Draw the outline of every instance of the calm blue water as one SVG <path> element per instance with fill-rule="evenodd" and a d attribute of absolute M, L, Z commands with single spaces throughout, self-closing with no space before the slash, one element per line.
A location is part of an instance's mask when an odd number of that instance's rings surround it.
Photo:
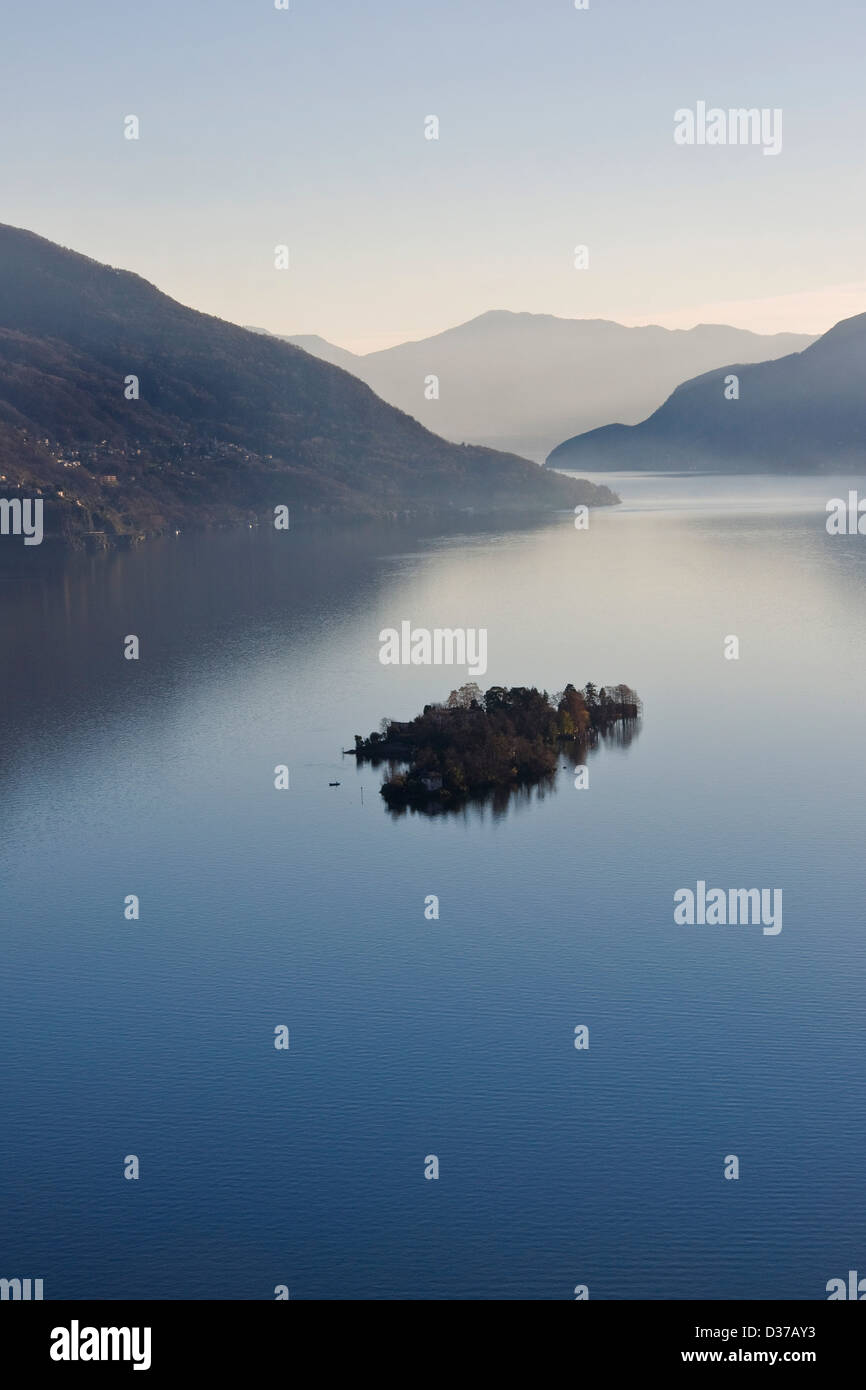
<path fill-rule="evenodd" d="M 532 530 L 432 538 L 395 531 L 187 534 L 126 554 L 58 562 L 35 548 L 0 574 L 0 831 L 3 913 L 0 1276 L 43 1277 L 46 1298 L 270 1298 L 281 1283 L 297 1298 L 568 1298 L 585 1282 L 593 1299 L 825 1298 L 826 1280 L 866 1266 L 864 1024 L 866 537 L 829 538 L 823 507 L 848 481 L 621 478 L 623 503 L 576 532 L 569 517 Z M 378 632 L 407 618 L 417 626 L 486 626 L 490 667 L 480 684 L 631 683 L 645 700 L 642 730 L 628 748 L 604 744 L 590 758 L 587 791 L 562 769 L 552 791 L 460 816 L 390 816 L 377 792 L 382 773 L 340 754 L 385 715 L 405 719 L 467 678 L 458 670 L 380 666 Z M 703 878 L 713 886 L 783 888 L 784 928 L 675 926 L 672 893 Z M 126 633 L 141 637 L 139 662 L 121 657 Z M 124 921 L 123 900 L 140 894 L 141 921 Z M 290 766 L 291 791 L 274 791 L 273 768 Z M 573 1049 L 575 1025 L 590 1026 L 590 1050 Z M 740 1180 L 723 1180 L 725 1155 L 740 1157 Z M 424 897 L 439 894 L 440 920 L 424 920 Z M 125 1155 L 140 1157 L 140 1180 L 123 1179 Z M 740 661 L 722 657 L 726 635 L 740 637 Z M 273 1048 L 277 1024 L 290 1027 L 290 1051 Z M 424 1180 L 426 1154 L 440 1158 L 440 1180 Z"/>

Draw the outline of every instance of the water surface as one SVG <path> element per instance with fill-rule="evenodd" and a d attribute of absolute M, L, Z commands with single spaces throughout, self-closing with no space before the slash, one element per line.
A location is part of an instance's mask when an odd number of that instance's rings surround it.
<path fill-rule="evenodd" d="M 593 1298 L 825 1298 L 825 1283 L 866 1261 L 863 1086 L 864 869 L 863 820 L 866 537 L 828 537 L 823 508 L 849 480 L 605 477 L 624 499 L 577 532 L 568 516 L 531 529 L 432 536 L 392 529 L 184 534 L 124 554 L 63 560 L 34 549 L 0 569 L 0 836 L 4 908 L 0 1032 L 5 1063 L 0 1165 L 4 1210 L 0 1276 L 43 1277 L 46 1298 L 270 1298 L 281 1283 L 297 1298 L 567 1298 L 584 1282 Z M 604 742 L 590 759 L 587 791 L 563 765 L 552 789 L 458 816 L 389 815 L 376 791 L 383 774 L 340 753 L 387 716 L 406 719 L 466 679 L 464 671 L 380 665 L 378 631 L 407 619 L 417 626 L 486 626 L 490 667 L 480 684 L 630 683 L 645 701 L 641 733 L 628 747 Z M 676 927 L 672 893 L 696 883 L 783 888 L 784 929 Z M 141 660 L 123 660 L 123 637 L 140 636 Z M 273 768 L 290 766 L 291 791 L 274 791 Z M 141 896 L 141 921 L 123 920 L 128 893 Z M 140 1181 L 123 1180 L 125 1155 L 139 1155 Z M 740 1180 L 723 1180 L 725 1155 L 740 1156 Z M 290 1051 L 274 1051 L 276 1025 L 290 1027 Z M 573 1049 L 577 1024 L 590 1026 L 590 1050 Z M 426 895 L 440 896 L 440 920 L 424 920 Z M 424 1180 L 426 1155 L 439 1156 L 440 1180 Z M 739 661 L 722 656 L 730 634 L 740 639 Z"/>

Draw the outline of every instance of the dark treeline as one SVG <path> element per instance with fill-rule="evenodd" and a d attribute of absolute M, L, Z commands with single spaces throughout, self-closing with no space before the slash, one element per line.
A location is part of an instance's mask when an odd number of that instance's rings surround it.
<path fill-rule="evenodd" d="M 559 696 L 528 687 L 492 687 L 484 692 L 473 682 L 451 693 L 445 704 L 430 704 L 409 723 L 383 719 L 380 732 L 374 732 L 366 740 L 355 734 L 355 753 L 360 760 L 409 764 L 407 772 L 393 771 L 380 790 L 390 806 L 435 799 L 441 802 L 459 800 L 492 789 L 537 781 L 554 772 L 563 743 L 582 745 L 591 743 L 618 723 L 636 721 L 641 713 L 638 695 L 626 685 L 596 687 L 591 682 L 580 690 L 570 683 Z"/>

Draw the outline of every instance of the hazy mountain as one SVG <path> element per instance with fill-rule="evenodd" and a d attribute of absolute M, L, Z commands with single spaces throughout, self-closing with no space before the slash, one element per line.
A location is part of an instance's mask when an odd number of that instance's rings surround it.
<path fill-rule="evenodd" d="M 292 337 L 272 333 L 268 330 L 250 327 L 248 331 L 262 334 L 280 341 L 291 343 L 323 361 L 328 362 L 351 372 L 357 376 L 361 376 L 355 365 L 363 359 L 350 351 L 334 345 L 318 335 L 299 335 Z"/>
<path fill-rule="evenodd" d="M 765 336 L 719 325 L 702 325 L 686 331 L 658 327 L 630 328 L 604 320 L 565 319 L 547 315 L 492 311 L 433 337 L 358 356 L 314 336 L 285 339 L 356 374 L 386 400 L 408 412 L 445 438 L 512 450 L 541 461 L 562 438 L 616 419 L 635 424 L 658 406 L 682 379 L 732 361 L 762 361 L 802 349 L 814 340 L 809 336 L 789 334 Z M 427 400 L 424 389 L 430 376 L 438 377 L 439 399 Z"/>
<path fill-rule="evenodd" d="M 384 402 L 355 377 L 292 346 L 181 306 L 136 275 L 100 264 L 23 230 L 0 225 L 0 474 L 0 496 L 41 489 L 48 502 L 45 527 L 75 533 L 83 531 L 153 531 L 183 520 L 188 524 L 254 515 L 270 517 L 276 504 L 319 515 L 382 516 L 472 508 L 528 512 L 615 500 L 609 491 L 559 478 L 518 457 L 448 444 Z M 125 385 L 138 378 L 140 398 L 128 400 Z"/>
<path fill-rule="evenodd" d="M 596 470 L 676 468 L 697 471 L 712 469 L 776 473 L 845 471 L 866 466 L 866 313 L 842 321 L 802 352 L 755 365 L 728 365 L 684 383 L 646 420 L 637 426 L 611 425 L 563 442 L 548 458 L 550 466 Z M 736 387 L 725 379 L 737 377 L 738 398 L 727 398 Z"/>

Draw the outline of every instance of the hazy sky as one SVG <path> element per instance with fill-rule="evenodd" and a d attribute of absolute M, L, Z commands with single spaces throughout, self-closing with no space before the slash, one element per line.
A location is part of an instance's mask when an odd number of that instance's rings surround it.
<path fill-rule="evenodd" d="M 710 319 L 758 329 L 821 331 L 846 314 L 866 311 L 863 55 L 866 27 L 862 0 L 662 0 L 592 0 L 585 12 L 565 0 L 295 0 L 282 12 L 269 0 L 79 0 L 0 0 L 1 220 L 25 227 L 101 260 L 136 271 L 185 303 L 238 322 L 287 333 L 317 333 L 360 352 L 441 330 L 493 307 L 684 326 Z M 698 103 L 783 109 L 783 143 L 777 157 L 750 146 L 677 146 L 673 112 Z M 273 247 L 290 246 L 290 270 L 273 269 Z M 124 140 L 123 119 L 140 117 L 141 140 Z M 589 247 L 589 269 L 573 269 L 576 244 Z M 427 115 L 440 118 L 439 141 L 423 138 Z"/>

